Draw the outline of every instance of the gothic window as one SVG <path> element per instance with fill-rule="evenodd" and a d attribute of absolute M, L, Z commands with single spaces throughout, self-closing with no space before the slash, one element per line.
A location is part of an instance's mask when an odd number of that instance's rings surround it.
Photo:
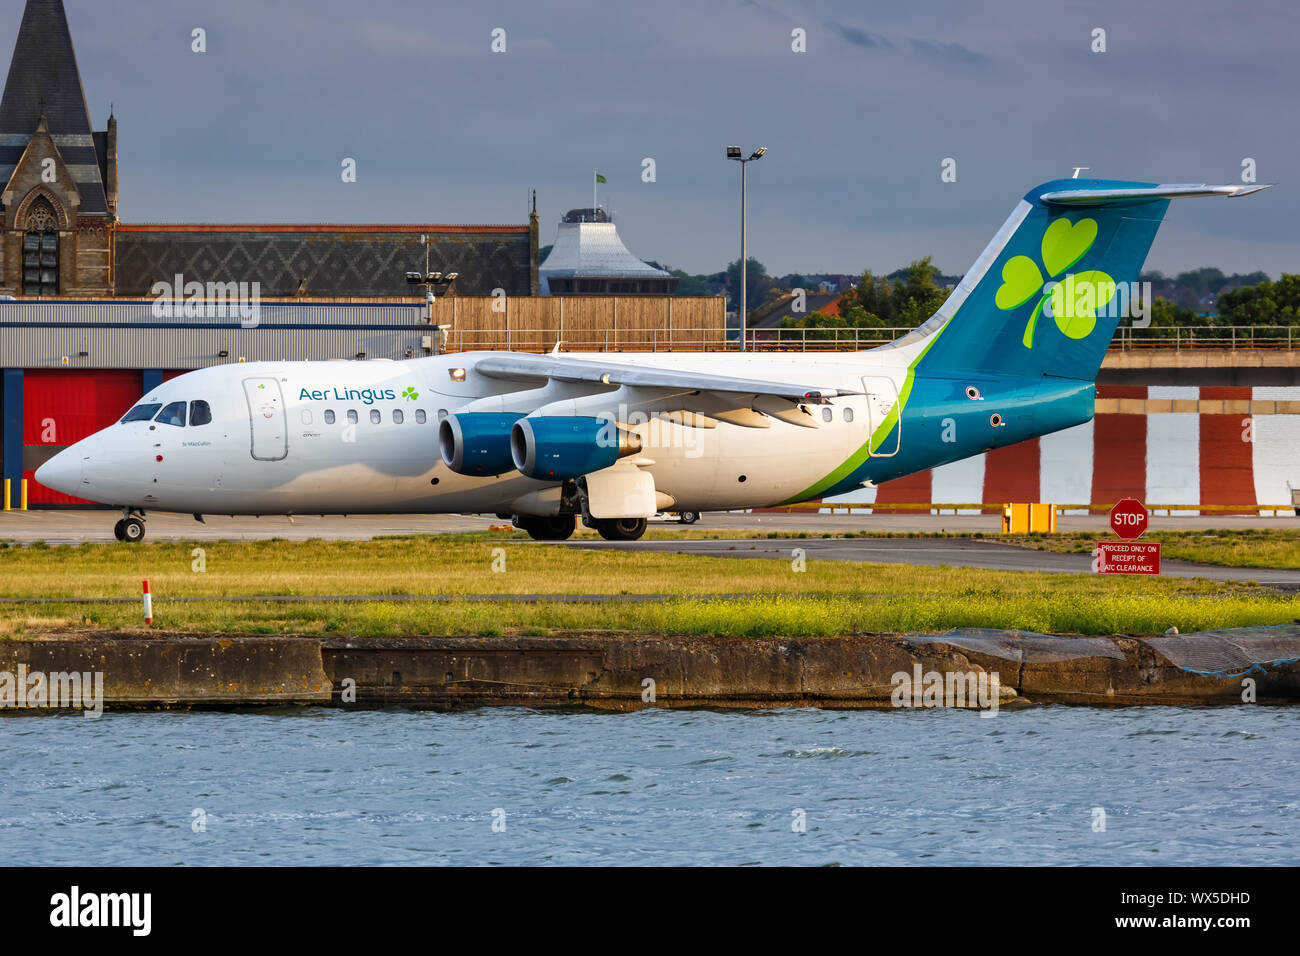
<path fill-rule="evenodd" d="M 50 296 L 59 294 L 59 272 L 58 223 L 54 208 L 46 197 L 40 196 L 33 203 L 27 213 L 23 244 L 23 294 L 34 296 Z"/>

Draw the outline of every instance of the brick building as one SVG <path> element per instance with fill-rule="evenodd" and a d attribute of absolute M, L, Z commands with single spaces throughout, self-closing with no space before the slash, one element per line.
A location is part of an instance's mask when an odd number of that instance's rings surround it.
<path fill-rule="evenodd" d="M 27 0 L 0 106 L 0 205 L 3 209 L 3 240 L 0 244 L 0 293 L 23 297 L 147 297 L 155 281 L 171 282 L 177 274 L 195 282 L 258 282 L 265 296 L 307 294 L 318 297 L 408 296 L 405 272 L 425 270 L 459 273 L 452 293 L 487 296 L 498 288 L 513 296 L 538 294 L 537 219 L 534 211 L 527 223 L 507 225 L 296 225 L 122 224 L 118 218 L 117 120 L 110 115 L 103 131 L 93 130 L 62 0 Z"/>

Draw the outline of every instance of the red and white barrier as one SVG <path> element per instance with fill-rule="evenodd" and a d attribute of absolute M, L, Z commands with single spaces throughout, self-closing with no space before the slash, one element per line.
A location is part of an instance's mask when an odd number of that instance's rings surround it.
<path fill-rule="evenodd" d="M 1165 505 L 1288 505 L 1292 486 L 1300 488 L 1300 414 L 1246 411 L 1250 403 L 1300 402 L 1300 387 L 1210 387 L 1098 386 L 1099 413 L 1090 423 L 834 498 L 833 502 L 874 503 L 1051 501 L 1057 503 L 1110 504 L 1126 496 L 1140 497 L 1154 511 Z M 1202 403 L 1197 411 L 1175 410 L 1192 402 Z"/>

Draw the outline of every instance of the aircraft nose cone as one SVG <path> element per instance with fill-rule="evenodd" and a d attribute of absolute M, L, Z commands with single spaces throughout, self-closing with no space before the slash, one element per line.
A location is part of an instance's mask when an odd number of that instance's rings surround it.
<path fill-rule="evenodd" d="M 74 495 L 78 492 L 82 476 L 81 453 L 70 448 L 59 452 L 37 469 L 35 473 L 36 482 L 65 494 Z"/>

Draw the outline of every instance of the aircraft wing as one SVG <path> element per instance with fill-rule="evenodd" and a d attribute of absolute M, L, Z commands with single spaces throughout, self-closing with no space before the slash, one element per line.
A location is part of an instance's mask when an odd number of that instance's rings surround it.
<path fill-rule="evenodd" d="M 691 392 L 730 393 L 777 398 L 795 404 L 827 404 L 831 398 L 841 395 L 856 395 L 862 392 L 812 385 L 742 378 L 709 373 L 617 364 L 600 360 L 578 359 L 556 354 L 536 355 L 519 353 L 508 355 L 495 355 L 481 359 L 474 365 L 476 371 L 490 377 L 511 379 L 530 378 L 621 386 L 632 386 Z"/>

